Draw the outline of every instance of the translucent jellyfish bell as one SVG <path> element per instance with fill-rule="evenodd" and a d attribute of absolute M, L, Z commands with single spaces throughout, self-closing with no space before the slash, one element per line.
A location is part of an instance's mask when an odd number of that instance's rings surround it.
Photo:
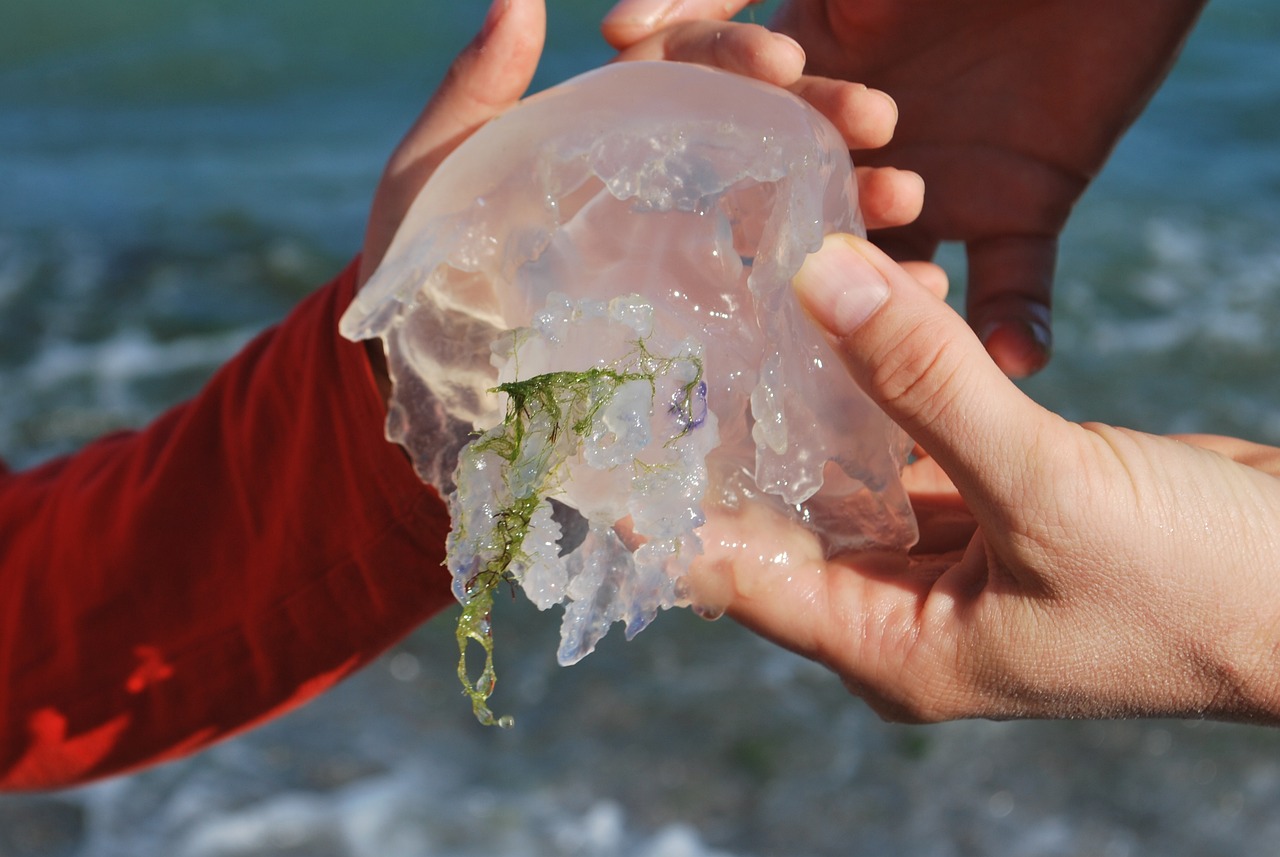
<path fill-rule="evenodd" d="M 840 134 L 809 105 L 781 89 L 703 67 L 671 63 L 622 63 L 589 73 L 530 98 L 480 129 L 445 161 L 416 199 L 381 265 L 343 318 L 340 331 L 350 339 L 383 338 L 394 387 L 386 433 L 407 449 L 420 476 L 451 494 L 449 561 L 459 599 L 474 613 L 466 639 L 487 636 L 487 605 L 478 594 L 500 579 L 517 580 L 539 607 L 566 603 L 560 659 L 569 663 L 586 654 L 614 620 L 634 634 L 662 608 L 682 603 L 681 575 L 701 548 L 697 533 L 707 509 L 763 502 L 813 528 L 831 553 L 864 546 L 906 547 L 916 539 L 915 522 L 898 476 L 910 446 L 906 438 L 858 389 L 794 298 L 789 280 L 827 232 L 862 232 L 850 160 Z"/>

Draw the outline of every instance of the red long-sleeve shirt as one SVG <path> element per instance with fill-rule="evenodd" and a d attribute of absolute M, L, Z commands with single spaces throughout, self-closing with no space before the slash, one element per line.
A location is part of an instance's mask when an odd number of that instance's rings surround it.
<path fill-rule="evenodd" d="M 448 515 L 437 494 L 418 480 L 401 451 L 383 439 L 384 410 L 363 347 L 340 339 L 336 322 L 355 292 L 354 264 L 224 366 L 196 398 L 167 412 L 144 430 L 107 436 L 75 454 L 21 473 L 0 472 L 0 789 L 56 788 L 186 754 L 299 705 L 369 661 L 451 600 L 446 571 L 441 566 Z"/>

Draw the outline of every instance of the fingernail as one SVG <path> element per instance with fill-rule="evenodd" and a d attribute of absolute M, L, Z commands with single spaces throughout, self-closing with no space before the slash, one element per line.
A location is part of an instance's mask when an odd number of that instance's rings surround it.
<path fill-rule="evenodd" d="M 798 59 L 802 68 L 808 59 L 804 49 L 798 41 L 787 35 L 780 33 L 774 33 L 773 36 L 777 43 L 786 47 L 793 52 Z"/>
<path fill-rule="evenodd" d="M 874 90 L 877 92 L 887 101 L 893 110 L 895 127 L 900 114 L 898 106 L 895 99 L 889 94 L 879 90 Z"/>
<path fill-rule="evenodd" d="M 1023 378 L 1035 373 L 1047 364 L 1051 348 L 1051 335 L 1048 328 L 1038 322 L 1021 319 L 1003 319 L 989 322 L 978 331 L 980 338 L 988 352 L 1005 373 L 1012 378 Z"/>
<path fill-rule="evenodd" d="M 794 278 L 793 285 L 803 306 L 816 320 L 835 336 L 846 336 L 862 325 L 889 298 L 889 286 L 881 274 L 857 248 L 863 239 L 848 235 L 836 234 L 825 238 L 821 249 L 808 257 Z"/>
<path fill-rule="evenodd" d="M 488 11 L 479 34 L 481 40 L 487 39 L 509 8 L 510 0 L 493 0 Z"/>
<path fill-rule="evenodd" d="M 651 27 L 664 19 L 681 0 L 620 0 L 607 14 L 603 20 L 606 25 L 624 24 Z"/>

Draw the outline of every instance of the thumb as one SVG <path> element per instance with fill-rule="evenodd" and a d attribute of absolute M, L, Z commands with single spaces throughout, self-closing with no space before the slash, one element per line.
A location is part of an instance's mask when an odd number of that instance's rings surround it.
<path fill-rule="evenodd" d="M 388 161 L 373 202 L 362 255 L 360 282 L 364 282 L 380 262 L 398 227 L 422 187 L 444 158 L 481 125 L 513 106 L 526 91 L 534 76 L 545 38 L 545 0 L 494 0 L 480 32 L 453 62 L 442 83 Z"/>
<path fill-rule="evenodd" d="M 808 258 L 793 281 L 801 304 L 826 332 L 857 383 L 940 464 L 964 496 L 1009 497 L 1012 483 L 1026 467 L 1028 452 L 1045 442 L 1046 433 L 1058 430 L 1060 420 L 1027 398 L 990 359 L 979 340 L 961 317 L 873 244 L 851 235 L 829 235 L 820 250 Z"/>

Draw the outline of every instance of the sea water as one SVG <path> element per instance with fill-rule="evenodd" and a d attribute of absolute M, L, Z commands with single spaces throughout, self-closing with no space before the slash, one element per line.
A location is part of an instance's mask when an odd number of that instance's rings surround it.
<path fill-rule="evenodd" d="M 517 728 L 499 733 L 476 726 L 456 687 L 451 620 L 434 621 L 369 668 L 297 713 L 188 760 L 67 793 L 0 798 L 0 855 L 222 857 L 256 855 L 619 855 L 641 857 L 888 855 L 1228 855 L 1269 853 L 1280 838 L 1280 735 L 1270 730 L 1193 722 L 953 724 L 921 729 L 883 725 L 826 673 L 724 622 L 706 623 L 680 611 L 632 643 L 606 640 L 595 656 L 568 670 L 554 665 L 555 623 L 521 605 L 498 604 L 507 638 L 501 701 L 522 713 Z M 387 153 L 483 16 L 483 8 L 392 0 L 363 3 L 227 0 L 52 1 L 0 5 L 0 451 L 14 465 L 32 464 L 119 426 L 137 425 L 192 391 L 253 333 L 275 320 L 357 250 L 368 198 Z M 1024 388 L 1064 414 L 1157 431 L 1213 430 L 1280 442 L 1280 11 L 1264 0 L 1221 0 L 1211 5 L 1174 74 L 1076 211 L 1060 256 L 1054 363 Z M 607 3 L 557 0 L 550 12 L 554 38 L 537 85 L 546 86 L 608 58 L 593 28 Z"/>

